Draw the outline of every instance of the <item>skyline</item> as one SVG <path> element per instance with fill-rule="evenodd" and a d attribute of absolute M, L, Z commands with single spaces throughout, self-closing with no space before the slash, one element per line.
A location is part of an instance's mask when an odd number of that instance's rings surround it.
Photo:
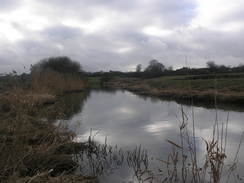
<path fill-rule="evenodd" d="M 231 1 L 227 0 L 182 0 L 167 1 L 153 0 L 108 0 L 104 1 L 94 0 L 86 0 L 82 1 L 74 0 L 67 1 L 63 0 L 31 0 L 1 0 L 0 5 L 0 73 L 8 73 L 15 69 L 18 73 L 26 72 L 34 64 L 44 58 L 59 56 L 67 56 L 81 64 L 84 70 L 93 72 L 115 70 L 126 72 L 135 70 L 138 64 L 142 64 L 144 70 L 147 66 L 149 61 L 154 58 L 167 67 L 171 66 L 176 69 L 186 66 L 185 55 L 187 56 L 188 66 L 192 68 L 206 67 L 206 62 L 213 61 L 218 65 L 237 66 L 244 63 L 244 1 L 240 0 Z"/>

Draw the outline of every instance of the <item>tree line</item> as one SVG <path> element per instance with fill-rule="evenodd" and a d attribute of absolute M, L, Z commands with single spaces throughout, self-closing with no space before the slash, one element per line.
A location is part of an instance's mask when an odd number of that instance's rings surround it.
<path fill-rule="evenodd" d="M 172 66 L 167 67 L 162 63 L 154 59 L 149 61 L 148 65 L 143 71 L 142 66 L 142 64 L 138 64 L 135 69 L 135 71 L 128 72 L 114 71 L 110 70 L 109 72 L 98 71 L 100 72 L 87 72 L 86 74 L 87 76 L 100 77 L 104 77 L 108 78 L 106 80 L 112 79 L 116 76 L 130 77 L 147 78 L 154 78 L 163 76 L 184 75 L 201 75 L 208 74 L 210 75 L 232 73 L 243 73 L 244 71 L 244 65 L 240 64 L 240 65 L 236 67 L 232 67 L 223 65 L 217 65 L 214 61 L 210 61 L 206 62 L 206 67 L 204 68 L 197 68 L 183 67 L 179 69 L 174 70 Z"/>
<path fill-rule="evenodd" d="M 85 72 L 79 62 L 73 60 L 66 56 L 61 56 L 57 57 L 44 58 L 30 67 L 31 73 L 36 72 L 43 73 L 48 70 L 62 74 L 71 75 L 75 75 L 81 77 L 103 77 L 104 81 L 108 81 L 112 79 L 117 76 L 126 77 L 150 78 L 154 78 L 164 76 L 181 75 L 185 75 L 187 74 L 192 75 L 213 74 L 236 73 L 244 73 L 244 65 L 240 64 L 240 65 L 236 67 L 232 67 L 223 65 L 217 65 L 214 61 L 210 61 L 206 62 L 206 68 L 195 68 L 183 67 L 179 69 L 174 70 L 172 66 L 167 67 L 162 63 L 154 59 L 150 60 L 147 66 L 143 71 L 142 64 L 138 64 L 135 69 L 135 71 L 128 72 L 116 71 L 111 70 L 107 72 L 102 71 L 96 72 Z M 17 75 L 15 71 L 12 72 L 4 77 L 0 76 L 0 81 L 9 80 L 8 78 L 12 78 Z M 20 81 L 24 81 L 29 80 L 29 74 L 24 73 L 19 76 Z"/>

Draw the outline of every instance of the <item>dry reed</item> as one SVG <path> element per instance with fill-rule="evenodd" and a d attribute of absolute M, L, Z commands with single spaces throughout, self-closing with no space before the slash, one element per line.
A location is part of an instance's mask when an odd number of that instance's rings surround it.
<path fill-rule="evenodd" d="M 31 74 L 31 84 L 34 90 L 38 91 L 38 93 L 46 93 L 61 94 L 69 92 L 80 91 L 84 91 L 87 86 L 87 84 L 84 78 L 80 76 L 76 75 L 69 74 L 65 74 L 59 73 L 48 69 L 43 72 L 42 73 L 37 71 L 33 70 Z"/>
<path fill-rule="evenodd" d="M 77 168 L 78 164 L 74 160 L 70 154 L 76 153 L 86 147 L 85 143 L 75 143 L 73 142 L 75 135 L 72 131 L 68 130 L 65 124 L 54 125 L 54 121 L 46 120 L 43 119 L 38 116 L 39 106 L 54 100 L 53 95 L 40 95 L 38 93 L 16 87 L 11 90 L 4 93 L 0 93 L 0 123 L 1 127 L 0 132 L 0 182 L 48 182 L 52 183 L 55 180 L 61 182 L 67 182 L 64 180 L 70 180 L 72 179 L 64 176 L 71 173 Z M 81 180 L 89 182 L 95 182 L 94 179 L 87 179 L 80 176 L 74 175 L 73 180 Z M 61 176 L 60 179 L 57 177 Z"/>

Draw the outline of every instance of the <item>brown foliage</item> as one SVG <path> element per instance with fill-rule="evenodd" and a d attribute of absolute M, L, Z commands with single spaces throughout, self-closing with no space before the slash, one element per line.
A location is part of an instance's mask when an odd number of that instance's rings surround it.
<path fill-rule="evenodd" d="M 79 146 L 75 145 L 72 141 L 75 136 L 72 132 L 67 129 L 65 125 L 54 125 L 54 121 L 42 120 L 38 115 L 38 109 L 39 105 L 44 103 L 45 99 L 50 100 L 51 96 L 47 95 L 47 97 L 43 96 L 39 97 L 37 93 L 25 91 L 16 88 L 15 90 L 0 94 L 0 123 L 1 127 L 0 132 L 0 181 L 13 182 L 52 182 L 50 176 L 57 176 L 63 172 L 72 173 L 77 166 L 77 162 L 74 161 L 69 154 L 77 152 L 77 147 L 83 147 L 81 143 Z M 45 174 L 46 176 L 41 176 Z"/>

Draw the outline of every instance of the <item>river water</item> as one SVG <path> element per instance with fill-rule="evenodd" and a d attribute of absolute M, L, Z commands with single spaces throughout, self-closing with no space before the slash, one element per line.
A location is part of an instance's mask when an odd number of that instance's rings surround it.
<path fill-rule="evenodd" d="M 72 94 L 61 101 L 70 109 L 67 113 L 69 118 L 69 128 L 77 134 L 77 141 L 86 141 L 91 135 L 100 145 L 105 143 L 116 149 L 117 156 L 121 155 L 119 148 L 123 152 L 124 160 L 120 162 L 115 166 L 111 165 L 109 172 L 107 170 L 100 178 L 102 182 L 138 182 L 135 172 L 135 167 L 128 167 L 128 156 L 136 152 L 140 149 L 140 155 L 142 160 L 139 168 L 144 169 L 146 163 L 146 167 L 154 172 L 153 175 L 157 176 L 161 181 L 165 179 L 158 175 L 167 172 L 166 163 L 158 160 L 159 159 L 169 162 L 168 155 L 172 153 L 172 144 L 175 143 L 181 146 L 180 130 L 183 120 L 187 126 L 188 136 L 191 142 L 195 144 L 196 153 L 199 167 L 203 166 L 204 160 L 206 153 L 206 145 L 204 140 L 209 141 L 213 140 L 213 127 L 216 126 L 215 139 L 219 138 L 223 148 L 225 144 L 224 140 L 227 134 L 226 153 L 224 172 L 228 170 L 228 165 L 233 162 L 239 146 L 240 145 L 238 156 L 237 168 L 232 174 L 230 179 L 239 182 L 243 182 L 244 178 L 244 145 L 243 141 L 240 143 L 241 138 L 244 127 L 244 110 L 240 108 L 224 109 L 207 108 L 181 104 L 174 101 L 168 101 L 150 97 L 139 96 L 125 90 L 101 89 L 92 89 L 87 95 L 85 101 L 77 94 Z M 185 144 L 185 153 L 189 153 L 189 145 Z M 177 151 L 181 152 L 181 149 L 173 145 Z M 195 130 L 195 138 L 193 138 L 193 127 Z M 189 158 L 186 161 L 190 167 Z M 225 134 L 226 126 L 229 128 Z M 148 162 L 143 158 L 148 157 Z M 130 156 L 129 160 L 134 161 Z M 179 161 L 181 161 L 181 157 L 178 157 Z M 146 174 L 145 178 L 149 175 Z"/>

